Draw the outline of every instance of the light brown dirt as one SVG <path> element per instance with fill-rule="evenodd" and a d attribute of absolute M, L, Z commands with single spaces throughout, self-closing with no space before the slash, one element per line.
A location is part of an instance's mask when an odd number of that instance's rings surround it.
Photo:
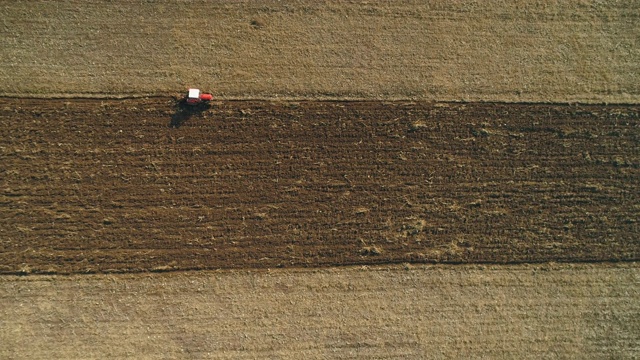
<path fill-rule="evenodd" d="M 315 1 L 214 1 L 203 3 L 176 0 L 159 2 L 121 0 L 108 2 L 5 0 L 0 2 L 2 18 L 0 29 L 0 94 L 77 95 L 167 94 L 189 86 L 197 86 L 212 90 L 218 98 L 251 98 L 412 99 L 433 100 L 637 103 L 640 99 L 640 50 L 637 25 L 640 21 L 640 3 L 636 1 L 540 1 L 518 0 L 448 1 Z"/>
<path fill-rule="evenodd" d="M 9 100 L 0 101 L 0 205 L 0 273 L 57 273 L 240 268 L 262 268 L 410 262 L 514 262 L 639 260 L 640 244 L 638 239 L 640 158 L 638 145 L 640 110 L 637 106 L 588 106 L 335 102 L 223 102 L 201 112 L 180 111 L 170 98 L 122 101 Z"/>
<path fill-rule="evenodd" d="M 561 358 L 594 359 L 610 358 L 631 359 L 640 357 L 640 268 L 635 264 L 619 265 L 600 264 L 596 265 L 494 266 L 418 266 L 409 268 L 349 268 L 310 271 L 232 272 L 194 272 L 132 276 L 120 275 L 53 277 L 0 277 L 0 358 L 32 359 L 143 358 L 218 358 L 235 359 L 268 358 L 312 359 L 323 358 L 498 358 L 521 359 Z"/>

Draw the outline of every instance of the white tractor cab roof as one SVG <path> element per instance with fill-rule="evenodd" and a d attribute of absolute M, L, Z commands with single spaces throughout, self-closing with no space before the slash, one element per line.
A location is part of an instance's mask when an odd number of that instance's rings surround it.
<path fill-rule="evenodd" d="M 199 99 L 200 95 L 200 90 L 198 89 L 189 89 L 188 92 L 188 98 L 195 99 Z"/>

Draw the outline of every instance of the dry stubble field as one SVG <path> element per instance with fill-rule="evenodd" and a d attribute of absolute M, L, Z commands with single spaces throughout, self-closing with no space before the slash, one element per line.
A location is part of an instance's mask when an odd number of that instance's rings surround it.
<path fill-rule="evenodd" d="M 210 111 L 190 116 L 177 112 L 167 98 L 119 102 L 2 100 L 0 270 L 5 274 L 115 272 L 133 271 L 417 262 L 596 261 L 592 264 L 418 266 L 245 272 L 236 270 L 143 274 L 0 277 L 0 358 L 216 357 L 373 357 L 638 358 L 638 346 L 638 147 L 637 106 L 610 107 L 410 103 L 406 100 L 457 100 L 608 103 L 638 103 L 640 62 L 637 25 L 639 2 L 565 1 L 460 2 L 387 1 L 207 2 L 196 8 L 188 1 L 143 2 L 139 1 L 89 2 L 67 1 L 0 1 L 0 95 L 117 97 L 168 94 L 193 84 L 208 89 L 221 99 L 325 99 L 404 100 L 396 103 L 220 102 Z M 631 260 L 610 265 L 602 260 Z"/>
<path fill-rule="evenodd" d="M 211 1 L 200 3 L 176 0 L 155 2 L 120 0 L 107 2 L 19 0 L 0 0 L 0 94 L 79 95 L 167 94 L 191 85 L 211 89 L 217 97 L 244 99 L 266 98 L 397 99 L 435 100 L 630 103 L 640 101 L 640 50 L 637 25 L 640 20 L 640 3 L 636 1 L 531 1 L 527 0 L 437 1 L 406 0 L 380 1 L 277 1 Z"/>
<path fill-rule="evenodd" d="M 11 319 L 0 327 L 0 358 L 52 359 L 123 358 L 209 358 L 232 359 L 272 358 L 314 359 L 331 358 L 498 358 L 521 359 L 559 358 L 637 359 L 640 340 L 640 280 L 637 266 L 633 264 L 568 264 L 480 266 L 473 265 L 348 268 L 316 270 L 237 271 L 148 274 L 0 277 L 0 319 Z"/>

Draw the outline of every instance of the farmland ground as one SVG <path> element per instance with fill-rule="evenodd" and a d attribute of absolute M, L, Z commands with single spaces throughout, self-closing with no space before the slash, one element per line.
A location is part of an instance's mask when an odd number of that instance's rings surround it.
<path fill-rule="evenodd" d="M 179 109 L 171 98 L 154 98 L 128 101 L 0 100 L 1 169 L 0 192 L 0 272 L 8 274 L 117 272 L 241 268 L 298 267 L 407 262 L 498 263 L 561 261 L 621 261 L 639 260 L 640 185 L 639 106 L 595 106 L 374 102 L 221 102 L 204 111 L 189 113 Z"/>
<path fill-rule="evenodd" d="M 138 0 L 93 1 L 0 0 L 1 25 L 0 32 L 0 94 L 49 96 L 53 94 L 95 96 L 133 94 L 167 94 L 193 85 L 213 91 L 217 98 L 380 99 L 559 102 L 636 103 L 640 101 L 640 50 L 637 25 L 640 21 L 640 1 L 573 1 L 487 0 L 478 1 L 418 0 L 368 1 L 349 0 L 251 1 L 210 1 L 197 5 L 191 1 L 167 0 L 160 3 Z"/>
<path fill-rule="evenodd" d="M 330 358 L 639 358 L 639 159 L 640 47 L 638 43 L 639 1 L 417 0 L 379 1 L 340 0 L 254 1 L 160 1 L 0 0 L 0 97 L 0 117 L 0 358 Z M 191 86 L 200 86 L 222 101 L 206 112 L 178 112 L 167 96 Z M 77 98 L 141 98 L 135 101 L 81 100 Z M 623 106 L 548 105 L 554 103 L 619 104 Z M 418 262 L 462 262 L 456 265 L 425 265 Z M 15 100 L 27 96 L 70 100 Z M 83 274 L 134 271 L 138 274 Z M 513 265 L 506 262 L 542 262 Z M 502 103 L 449 103 L 445 101 Z"/>
<path fill-rule="evenodd" d="M 182 272 L 164 274 L 0 277 L 0 344 L 0 358 L 52 359 L 123 358 L 210 358 L 233 359 L 271 358 L 311 359 L 322 358 L 498 358 L 521 359 L 561 358 L 598 359 L 606 358 L 633 359 L 640 355 L 640 270 L 636 264 L 567 264 L 479 266 L 475 265 L 348 268 L 313 270 Z"/>

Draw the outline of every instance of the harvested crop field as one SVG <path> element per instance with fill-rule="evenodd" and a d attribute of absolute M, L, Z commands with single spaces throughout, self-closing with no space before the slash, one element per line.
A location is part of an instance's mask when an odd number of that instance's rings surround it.
<path fill-rule="evenodd" d="M 163 274 L 0 277 L 0 321 L 0 358 L 59 359 L 102 358 L 209 358 L 232 359 L 277 358 L 306 359 L 347 358 L 497 358 L 520 359 L 562 358 L 597 359 L 636 359 L 640 353 L 640 270 L 636 264 L 599 264 L 407 266 L 302 270 L 185 272 Z"/>
<path fill-rule="evenodd" d="M 382 102 L 220 102 L 199 111 L 180 108 L 170 97 L 122 101 L 6 99 L 0 102 L 1 167 L 0 194 L 0 272 L 7 274 L 117 272 L 241 268 L 298 267 L 410 262 L 497 263 L 560 261 L 638 261 L 639 249 L 640 187 L 639 106 L 596 106 Z"/>
<path fill-rule="evenodd" d="M 136 0 L 92 1 L 0 0 L 2 23 L 0 27 L 0 94 L 49 96 L 56 94 L 71 96 L 80 95 L 167 94 L 191 85 L 211 89 L 217 98 L 384 99 L 557 102 L 636 103 L 640 101 L 640 49 L 638 45 L 639 1 L 572 1 L 488 0 L 477 1 L 421 0 L 362 1 L 358 0 L 314 0 L 208 1 L 198 4 L 192 1 L 170 0 L 155 2 Z"/>

